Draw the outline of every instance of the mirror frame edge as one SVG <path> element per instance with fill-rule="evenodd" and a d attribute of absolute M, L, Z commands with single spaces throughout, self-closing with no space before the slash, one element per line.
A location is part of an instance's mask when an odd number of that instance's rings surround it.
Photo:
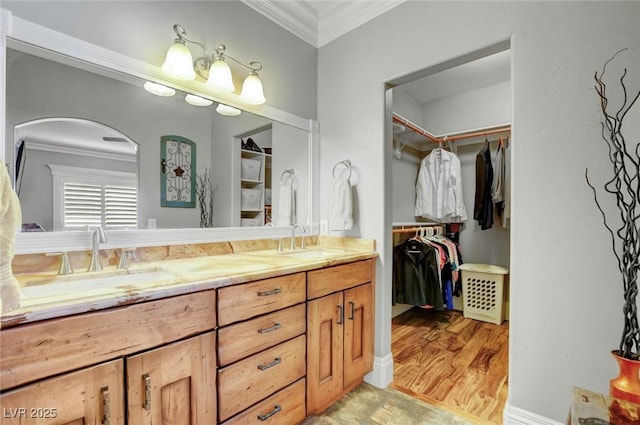
<path fill-rule="evenodd" d="M 6 106 L 6 50 L 9 40 L 25 43 L 31 46 L 146 80 L 158 82 L 182 91 L 206 97 L 308 132 L 309 169 L 308 196 L 308 216 L 306 224 L 308 236 L 318 234 L 319 228 L 314 212 L 318 211 L 317 189 L 318 185 L 318 121 L 311 119 L 306 119 L 268 105 L 251 106 L 240 103 L 238 94 L 214 94 L 206 90 L 204 84 L 196 81 L 185 82 L 169 81 L 158 67 L 53 30 L 13 15 L 11 11 L 0 7 L 0 59 L 4 66 L 0 67 L 0 101 Z M 223 228 L 157 229 L 144 229 L 107 231 L 109 243 L 103 244 L 104 249 L 167 245 L 219 242 L 225 241 L 276 238 L 290 235 L 290 227 L 227 227 Z M 23 254 L 86 250 L 91 248 L 89 232 L 72 231 L 68 232 L 17 232 L 14 250 L 14 254 Z M 0 135 L 0 160 L 5 161 L 6 144 L 6 112 L 3 107 L 0 119 L 0 128 L 5 129 Z"/>

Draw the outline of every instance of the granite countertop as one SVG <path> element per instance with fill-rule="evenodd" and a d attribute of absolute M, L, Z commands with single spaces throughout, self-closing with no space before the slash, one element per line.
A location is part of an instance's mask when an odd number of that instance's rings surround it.
<path fill-rule="evenodd" d="M 319 238 L 318 243 L 303 250 L 277 252 L 273 249 L 265 250 L 251 250 L 225 254 L 147 262 L 133 265 L 127 270 L 108 268 L 101 271 L 76 273 L 64 276 L 48 273 L 23 274 L 18 276 L 24 296 L 20 308 L 0 316 L 0 327 L 5 328 L 21 324 L 168 297 L 262 279 L 322 268 L 376 257 L 373 241 L 350 238 Z"/>

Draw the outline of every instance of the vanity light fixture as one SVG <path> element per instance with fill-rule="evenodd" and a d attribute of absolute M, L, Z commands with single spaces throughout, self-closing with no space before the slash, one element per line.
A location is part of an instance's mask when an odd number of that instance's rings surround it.
<path fill-rule="evenodd" d="M 241 114 L 241 110 L 224 104 L 219 103 L 215 111 L 222 115 L 229 116 L 237 116 Z"/>
<path fill-rule="evenodd" d="M 191 94 L 187 94 L 185 97 L 185 101 L 190 104 L 194 106 L 209 106 L 213 104 L 213 101 L 196 95 Z"/>
<path fill-rule="evenodd" d="M 181 25 L 175 24 L 173 28 L 177 36 L 167 53 L 164 63 L 161 68 L 164 73 L 175 78 L 183 80 L 192 80 L 196 78 L 196 73 L 206 80 L 206 86 L 213 91 L 224 92 L 233 92 L 235 88 L 230 68 L 225 59 L 229 59 L 248 70 L 249 74 L 244 81 L 240 97 L 243 102 L 253 105 L 258 105 L 265 102 L 262 83 L 257 73 L 262 69 L 262 64 L 258 62 L 251 62 L 247 65 L 230 56 L 225 54 L 226 46 L 221 44 L 210 53 L 203 44 L 186 38 L 187 33 Z M 194 60 L 188 47 L 188 43 L 196 44 L 203 50 L 205 55 Z"/>
<path fill-rule="evenodd" d="M 143 86 L 146 91 L 155 95 L 162 96 L 174 96 L 176 91 L 172 88 L 156 83 L 150 81 L 146 81 Z"/>

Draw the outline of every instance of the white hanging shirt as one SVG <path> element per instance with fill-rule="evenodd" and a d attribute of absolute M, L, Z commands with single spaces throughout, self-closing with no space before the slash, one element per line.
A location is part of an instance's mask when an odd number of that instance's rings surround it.
<path fill-rule="evenodd" d="M 440 149 L 434 149 L 429 155 L 422 160 L 416 185 L 416 193 L 415 216 L 427 218 L 439 222 L 459 222 L 467 220 L 467 215 L 463 200 L 460 162 L 456 154 Z"/>

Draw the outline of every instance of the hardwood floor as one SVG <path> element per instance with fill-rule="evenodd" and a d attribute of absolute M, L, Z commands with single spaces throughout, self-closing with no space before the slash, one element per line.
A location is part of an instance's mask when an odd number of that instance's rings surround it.
<path fill-rule="evenodd" d="M 392 351 L 394 359 L 394 379 L 392 387 L 429 403 L 480 423 L 493 424 L 503 424 L 502 415 L 507 396 L 508 372 L 508 322 L 498 325 L 467 319 L 458 311 L 437 311 L 414 308 L 392 319 Z"/>

